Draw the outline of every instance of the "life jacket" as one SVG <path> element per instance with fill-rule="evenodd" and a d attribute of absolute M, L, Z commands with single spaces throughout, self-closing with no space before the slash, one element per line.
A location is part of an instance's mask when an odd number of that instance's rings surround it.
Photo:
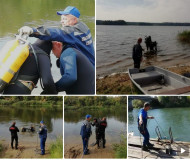
<path fill-rule="evenodd" d="M 0 52 L 0 93 L 2 92 L 7 84 L 9 84 L 12 79 L 17 72 L 25 61 L 29 55 L 29 49 L 28 42 L 27 42 L 20 38 L 16 38 L 16 40 L 12 40 L 6 43 L 5 45 Z"/>

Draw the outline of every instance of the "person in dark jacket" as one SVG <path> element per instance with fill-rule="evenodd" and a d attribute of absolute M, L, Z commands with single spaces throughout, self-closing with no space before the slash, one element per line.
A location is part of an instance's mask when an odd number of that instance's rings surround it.
<path fill-rule="evenodd" d="M 106 117 L 103 117 L 102 120 L 101 119 L 99 126 L 100 124 L 99 129 L 99 139 L 102 139 L 103 141 L 103 148 L 105 148 L 106 139 L 105 138 L 105 130 L 107 126 L 107 124 Z M 98 142 L 98 147 L 99 145 L 99 140 Z"/>
<path fill-rule="evenodd" d="M 86 120 L 84 121 L 82 126 L 81 127 L 80 135 L 81 135 L 83 143 L 83 154 L 85 155 L 89 154 L 88 144 L 89 140 L 90 137 L 92 133 L 91 129 L 91 125 L 90 121 L 91 119 L 91 115 L 86 115 Z"/>
<path fill-rule="evenodd" d="M 15 126 L 16 124 L 16 122 L 13 122 L 11 126 L 10 128 L 9 126 L 9 130 L 11 133 L 11 144 L 12 150 L 13 148 L 14 150 L 13 143 L 15 139 L 15 149 L 18 149 L 18 137 L 17 132 L 19 132 L 19 129 Z"/>
<path fill-rule="evenodd" d="M 39 135 L 40 141 L 41 152 L 41 155 L 45 155 L 45 144 L 47 137 L 47 128 L 42 120 L 40 123 L 39 133 L 38 131 Z"/>
<path fill-rule="evenodd" d="M 134 64 L 134 68 L 136 68 L 140 69 L 140 64 L 142 61 L 142 51 L 145 50 L 141 47 L 142 39 L 143 38 L 139 38 L 136 45 L 134 45 L 133 50 L 132 59 L 133 57 Z"/>
<path fill-rule="evenodd" d="M 92 126 L 93 126 L 97 127 L 95 129 L 96 140 L 96 144 L 95 145 L 97 144 L 98 148 L 100 147 L 99 144 L 99 131 L 100 123 L 98 119 L 96 118 L 94 118 L 93 121 Z"/>

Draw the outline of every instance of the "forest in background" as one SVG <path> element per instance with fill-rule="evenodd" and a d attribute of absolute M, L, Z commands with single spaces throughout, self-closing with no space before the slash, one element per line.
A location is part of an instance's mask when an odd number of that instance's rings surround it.
<path fill-rule="evenodd" d="M 64 110 L 81 110 L 85 109 L 85 108 L 90 110 L 105 109 L 105 108 L 110 109 L 120 108 L 125 109 L 127 108 L 127 97 L 124 96 L 120 97 L 101 96 L 80 96 L 82 97 L 74 96 L 68 96 L 64 98 Z"/>
<path fill-rule="evenodd" d="M 190 107 L 190 96 L 155 96 L 151 102 L 150 101 L 151 107 L 152 108 L 167 108 L 184 107 Z M 142 108 L 145 102 L 146 101 L 136 99 L 134 100 L 133 101 L 133 108 Z"/>
<path fill-rule="evenodd" d="M 44 107 L 57 107 L 62 108 L 63 106 L 63 97 L 61 96 L 1 96 L 0 99 L 0 106 L 19 106 L 26 107 L 24 106 L 37 107 L 39 106 Z"/>

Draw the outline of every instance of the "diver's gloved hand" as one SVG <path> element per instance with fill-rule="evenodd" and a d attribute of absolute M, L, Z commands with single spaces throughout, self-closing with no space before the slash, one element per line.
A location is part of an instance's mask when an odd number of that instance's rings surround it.
<path fill-rule="evenodd" d="M 31 35 L 33 33 L 33 29 L 32 28 L 27 26 L 22 26 L 24 27 L 21 27 L 18 31 L 20 35 L 25 35 L 23 34 Z"/>

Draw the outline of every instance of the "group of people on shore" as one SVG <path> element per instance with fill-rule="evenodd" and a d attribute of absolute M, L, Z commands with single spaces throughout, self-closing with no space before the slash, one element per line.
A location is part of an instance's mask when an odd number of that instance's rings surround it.
<path fill-rule="evenodd" d="M 39 129 L 37 133 L 39 134 L 40 141 L 41 155 L 45 155 L 45 144 L 47 137 L 47 128 L 44 122 L 45 121 L 40 121 L 40 125 Z M 18 136 L 17 132 L 19 132 L 19 130 L 17 126 L 16 127 L 16 122 L 13 122 L 11 126 L 10 125 L 9 130 L 11 133 L 11 147 L 12 149 L 16 149 L 17 151 L 18 147 Z M 34 133 L 35 129 L 34 127 L 30 127 L 29 129 L 32 133 L 33 131 Z M 22 132 L 26 132 L 26 128 L 22 128 L 21 131 Z M 15 142 L 15 148 L 14 145 L 14 140 Z"/>
<path fill-rule="evenodd" d="M 90 153 L 88 147 L 89 139 L 92 133 L 91 126 L 95 127 L 95 129 L 96 141 L 94 145 L 97 145 L 98 150 L 100 147 L 100 143 L 101 139 L 103 143 L 103 148 L 105 148 L 106 141 L 105 136 L 105 130 L 107 126 L 107 124 L 106 117 L 101 118 L 103 119 L 94 118 L 92 123 L 91 121 L 90 123 L 92 116 L 88 114 L 85 118 L 86 118 L 81 127 L 80 136 L 81 134 L 83 145 L 83 154 L 86 155 Z"/>
<path fill-rule="evenodd" d="M 57 27 L 47 28 L 43 26 L 37 28 L 33 28 L 26 26 L 19 29 L 19 35 L 28 35 L 32 37 L 38 38 L 35 43 L 30 46 L 29 52 L 29 56 L 16 74 L 12 80 L 5 88 L 1 94 L 31 94 L 32 90 L 36 87 L 39 79 L 41 79 L 41 85 L 43 90 L 41 94 L 57 94 L 60 92 L 64 91 L 68 94 L 95 94 L 95 56 L 92 37 L 89 29 L 86 24 L 85 24 L 79 20 L 80 14 L 79 10 L 75 7 L 69 6 L 62 11 L 58 11 L 56 14 L 61 16 L 61 28 Z M 50 56 L 51 50 L 57 59 L 56 63 L 58 68 L 60 68 L 61 77 L 55 84 L 51 71 L 51 67 Z"/>

